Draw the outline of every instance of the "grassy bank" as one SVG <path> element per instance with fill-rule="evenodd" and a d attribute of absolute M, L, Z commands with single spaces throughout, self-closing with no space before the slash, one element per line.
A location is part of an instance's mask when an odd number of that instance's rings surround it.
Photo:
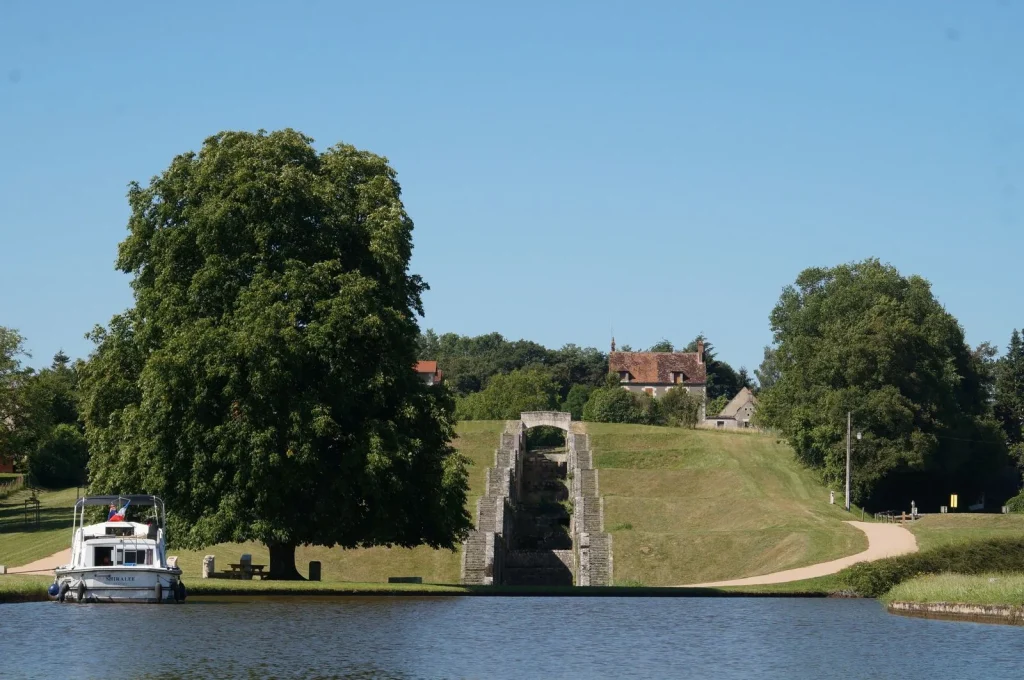
<path fill-rule="evenodd" d="M 0 501 L 0 564 L 10 567 L 24 565 L 70 547 L 73 508 L 77 494 L 75 488 L 60 490 L 45 490 L 38 493 L 40 503 L 39 522 L 37 527 L 34 511 L 30 511 L 27 522 L 24 502 L 31 497 L 31 491 L 25 488 Z"/>
<path fill-rule="evenodd" d="M 769 435 L 588 423 L 605 506 L 605 528 L 613 534 L 616 581 L 652 585 L 674 585 L 752 576 L 827 561 L 867 549 L 864 535 L 841 521 L 855 518 L 828 502 L 828 492 L 810 472 L 796 464 L 791 449 Z"/>
<path fill-rule="evenodd" d="M 882 597 L 900 584 L 922 575 L 937 574 L 977 575 L 992 572 L 1024 572 L 1024 538 L 997 538 L 980 541 L 943 545 L 924 551 L 851 566 L 837 574 L 841 583 L 859 595 L 867 597 Z"/>
<path fill-rule="evenodd" d="M 502 587 L 435 584 L 405 584 L 338 582 L 287 582 L 185 579 L 190 599 L 199 598 L 326 597 L 353 596 L 437 596 L 532 597 L 548 596 L 563 597 L 824 597 L 834 592 L 834 585 L 822 579 L 776 586 L 712 589 L 698 588 L 624 587 Z M 49 600 L 46 590 L 53 577 L 43 576 L 9 575 L 0 577 L 0 603 L 43 601 Z"/>
<path fill-rule="evenodd" d="M 916 536 L 919 548 L 925 550 L 944 546 L 994 538 L 1007 538 L 1024 537 L 1024 514 L 971 514 L 951 513 L 947 514 L 929 514 L 914 522 L 909 522 L 905 525 Z"/>
<path fill-rule="evenodd" d="M 882 598 L 887 602 L 907 602 L 924 604 L 941 603 L 950 603 L 972 605 L 991 605 L 1024 606 L 1024 574 L 1010 574 L 989 573 L 980 575 L 942 574 L 923 576 L 906 581 L 895 586 Z"/>

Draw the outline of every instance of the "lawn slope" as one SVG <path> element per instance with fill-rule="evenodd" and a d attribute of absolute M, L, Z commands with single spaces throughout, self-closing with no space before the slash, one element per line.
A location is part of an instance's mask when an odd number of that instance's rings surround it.
<path fill-rule="evenodd" d="M 828 491 L 795 462 L 791 449 L 768 435 L 656 427 L 587 423 L 599 476 L 601 493 L 605 498 L 605 530 L 612 532 L 615 582 L 649 585 L 678 585 L 752 576 L 813 564 L 857 553 L 868 546 L 862 533 L 842 522 L 853 517 L 828 502 Z"/>

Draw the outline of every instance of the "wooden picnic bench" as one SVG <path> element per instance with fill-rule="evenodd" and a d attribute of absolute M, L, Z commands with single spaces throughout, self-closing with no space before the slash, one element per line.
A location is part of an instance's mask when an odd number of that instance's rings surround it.
<path fill-rule="evenodd" d="M 269 577 L 269 573 L 265 572 L 266 565 L 258 564 L 245 564 L 239 563 L 237 564 L 229 564 L 230 569 L 225 571 L 229 578 L 236 578 L 241 579 L 257 577 L 263 580 Z"/>

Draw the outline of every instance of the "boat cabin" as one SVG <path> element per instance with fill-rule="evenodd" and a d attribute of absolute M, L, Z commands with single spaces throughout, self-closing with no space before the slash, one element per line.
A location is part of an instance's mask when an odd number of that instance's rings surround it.
<path fill-rule="evenodd" d="M 164 566 L 158 538 L 159 531 L 155 525 L 132 522 L 105 522 L 80 528 L 76 533 L 71 565 L 78 567 L 122 566 L 126 567 L 143 566 Z M 84 551 L 80 548 L 84 541 Z"/>

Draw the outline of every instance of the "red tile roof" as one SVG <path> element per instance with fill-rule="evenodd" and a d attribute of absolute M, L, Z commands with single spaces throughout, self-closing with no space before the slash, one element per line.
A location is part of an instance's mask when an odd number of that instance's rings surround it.
<path fill-rule="evenodd" d="M 706 384 L 706 365 L 700 361 L 698 353 L 612 352 L 609 356 L 609 371 L 616 373 L 628 370 L 632 377 L 632 382 L 649 384 L 673 384 L 672 373 L 683 373 L 682 383 L 691 384 Z"/>
<path fill-rule="evenodd" d="M 418 361 L 416 365 L 416 373 L 430 373 L 432 374 L 437 372 L 437 361 Z"/>
<path fill-rule="evenodd" d="M 417 373 L 421 375 L 433 374 L 435 382 L 441 381 L 443 377 L 443 373 L 437 368 L 437 361 L 418 361 L 415 368 Z"/>

